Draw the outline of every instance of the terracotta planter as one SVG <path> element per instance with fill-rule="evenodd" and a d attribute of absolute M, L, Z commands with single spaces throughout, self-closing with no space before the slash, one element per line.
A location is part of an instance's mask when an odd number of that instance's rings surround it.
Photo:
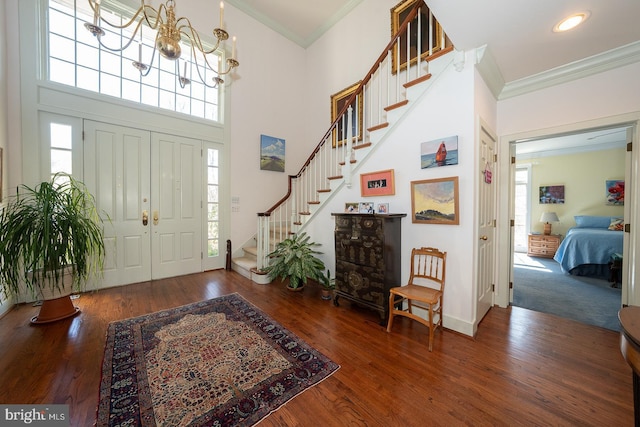
<path fill-rule="evenodd" d="M 330 289 L 322 289 L 321 292 L 321 298 L 324 300 L 331 300 L 332 298 L 332 290 Z"/>
<path fill-rule="evenodd" d="M 74 306 L 71 299 L 72 287 L 72 280 L 71 267 L 65 267 L 62 279 L 62 283 L 63 287 L 61 291 L 52 292 L 49 288 L 44 288 L 40 290 L 40 295 L 43 301 L 38 315 L 31 318 L 31 323 L 36 324 L 50 323 L 74 316 L 80 312 L 79 308 Z"/>

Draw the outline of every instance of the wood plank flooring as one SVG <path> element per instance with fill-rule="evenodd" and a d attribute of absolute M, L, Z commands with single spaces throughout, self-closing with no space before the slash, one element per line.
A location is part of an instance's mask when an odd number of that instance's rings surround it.
<path fill-rule="evenodd" d="M 319 287 L 309 285 L 301 292 L 288 292 L 280 282 L 259 286 L 234 272 L 219 270 L 86 293 L 74 302 L 83 310 L 79 316 L 50 325 L 31 326 L 28 321 L 39 309 L 30 305 L 19 305 L 0 320 L 0 404 L 69 404 L 72 426 L 92 426 L 95 418 L 106 328 L 109 322 L 237 292 L 341 366 L 332 376 L 298 396 L 261 422 L 260 426 L 392 426 L 459 425 L 624 426 L 633 424 L 632 380 L 631 371 L 619 352 L 619 333 L 515 307 L 507 309 L 492 308 L 481 324 L 475 340 L 447 330 L 436 332 L 433 353 L 427 349 L 427 327 L 405 318 L 396 319 L 390 335 L 379 323 L 378 314 L 342 300 L 339 307 L 321 299 Z"/>

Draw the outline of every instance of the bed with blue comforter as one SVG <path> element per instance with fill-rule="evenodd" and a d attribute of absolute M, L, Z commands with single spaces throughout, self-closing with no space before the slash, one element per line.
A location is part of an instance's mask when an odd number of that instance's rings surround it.
<path fill-rule="evenodd" d="M 602 227 L 603 221 L 599 227 L 589 227 L 590 223 L 581 223 L 576 216 L 577 227 L 570 228 L 553 258 L 560 264 L 563 271 L 575 275 L 591 275 L 602 276 L 607 274 L 612 254 L 623 254 L 623 232 L 614 230 L 612 225 L 617 218 L 606 217 L 606 227 Z"/>

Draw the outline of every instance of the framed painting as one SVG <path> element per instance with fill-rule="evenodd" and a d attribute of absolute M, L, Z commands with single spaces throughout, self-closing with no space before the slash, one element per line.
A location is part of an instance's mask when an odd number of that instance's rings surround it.
<path fill-rule="evenodd" d="M 452 136 L 450 137 L 444 138 L 421 143 L 421 169 L 443 166 L 454 165 L 458 164 L 458 136 Z"/>
<path fill-rule="evenodd" d="M 360 174 L 360 182 L 361 196 L 365 197 L 395 195 L 394 170 L 392 169 L 380 171 Z"/>
<path fill-rule="evenodd" d="M 418 39 L 418 16 L 415 17 L 410 26 L 410 37 L 400 37 L 400 47 L 397 43 L 393 45 L 392 54 L 392 71 L 395 75 L 399 67 L 401 71 L 407 68 L 407 39 L 409 39 L 409 53 L 410 65 L 416 64 L 418 56 L 418 47 L 420 50 L 420 57 L 422 61 L 430 55 L 440 50 L 444 47 L 444 34 L 442 28 L 432 15 L 426 5 L 422 6 L 420 12 L 420 39 Z M 391 36 L 393 37 L 409 14 L 416 2 L 421 0 L 403 0 L 391 9 Z M 398 49 L 401 53 L 398 59 Z"/>
<path fill-rule="evenodd" d="M 279 172 L 285 172 L 285 139 L 277 138 L 265 135 L 260 135 L 260 170 L 267 170 Z"/>
<path fill-rule="evenodd" d="M 615 205 L 619 206 L 624 205 L 625 180 L 606 180 L 605 184 L 606 188 L 606 205 Z"/>
<path fill-rule="evenodd" d="M 564 204 L 565 200 L 565 190 L 564 185 L 554 185 L 550 186 L 539 186 L 539 204 Z"/>
<path fill-rule="evenodd" d="M 360 81 L 332 95 L 331 96 L 331 123 L 333 123 L 344 107 L 351 96 L 357 89 L 361 82 Z M 352 135 L 353 141 L 362 140 L 363 118 L 363 101 L 362 96 L 357 96 L 357 105 L 355 100 L 351 103 L 352 111 Z M 344 120 L 339 120 L 332 134 L 333 141 L 332 142 L 334 148 L 344 143 L 346 139 L 347 131 L 347 117 L 345 113 Z"/>
<path fill-rule="evenodd" d="M 453 177 L 424 180 L 411 182 L 412 212 L 412 223 L 436 224 L 459 225 L 458 184 L 458 177 Z"/>

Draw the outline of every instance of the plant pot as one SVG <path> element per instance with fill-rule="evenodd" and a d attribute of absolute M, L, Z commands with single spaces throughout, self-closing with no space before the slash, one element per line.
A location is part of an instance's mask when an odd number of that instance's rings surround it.
<path fill-rule="evenodd" d="M 321 292 L 321 296 L 322 300 L 331 300 L 332 298 L 332 290 L 330 289 L 322 289 Z"/>
<path fill-rule="evenodd" d="M 65 267 L 62 278 L 62 290 L 55 292 L 45 286 L 39 291 L 43 302 L 38 315 L 31 318 L 31 324 L 40 324 L 49 323 L 68 318 L 74 316 L 80 312 L 79 308 L 74 306 L 71 299 L 72 287 L 73 280 L 71 267 Z"/>
<path fill-rule="evenodd" d="M 304 284 L 302 284 L 295 288 L 288 285 L 287 284 L 287 289 L 290 291 L 295 292 L 302 291 L 304 288 Z"/>

